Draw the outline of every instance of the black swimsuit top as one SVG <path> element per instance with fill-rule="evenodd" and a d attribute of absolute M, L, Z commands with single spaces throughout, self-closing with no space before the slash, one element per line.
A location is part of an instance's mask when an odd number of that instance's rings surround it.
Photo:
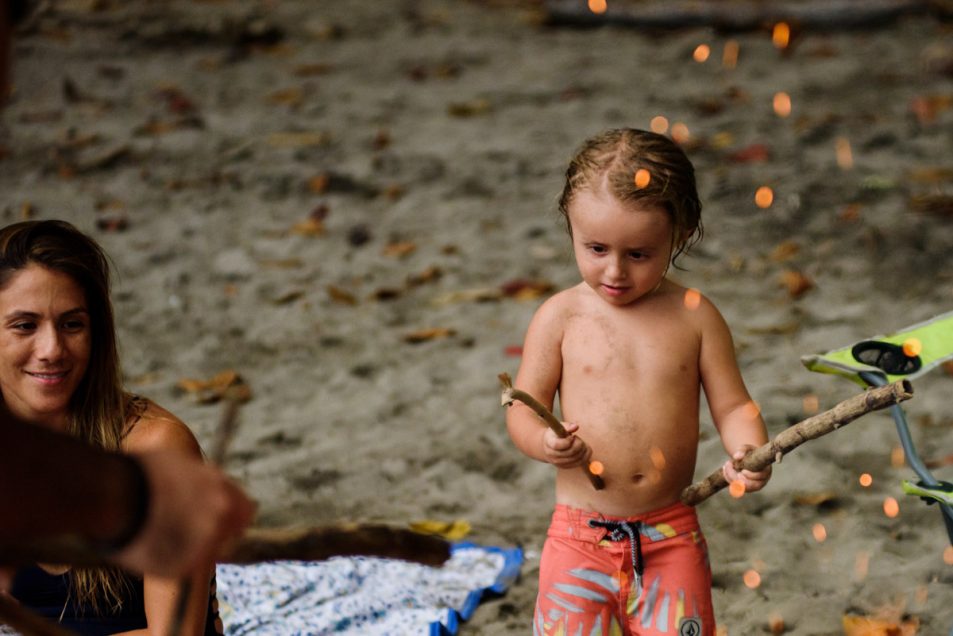
<path fill-rule="evenodd" d="M 51 575 L 38 566 L 31 566 L 18 570 L 10 592 L 24 607 L 45 618 L 84 636 L 105 636 L 119 632 L 147 628 L 144 604 L 142 579 L 124 574 L 126 584 L 122 588 L 123 601 L 120 610 L 97 615 L 89 608 L 78 607 L 75 602 L 69 601 L 69 574 Z M 204 636 L 218 636 L 222 634 L 214 591 L 214 576 L 210 592 Z"/>

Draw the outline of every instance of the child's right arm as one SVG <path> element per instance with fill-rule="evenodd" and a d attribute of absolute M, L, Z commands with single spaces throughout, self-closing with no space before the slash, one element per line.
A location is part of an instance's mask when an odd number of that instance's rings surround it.
<path fill-rule="evenodd" d="M 562 314 L 558 306 L 557 296 L 542 305 L 537 311 L 528 327 L 524 342 L 522 360 L 514 386 L 530 394 L 551 410 L 560 381 L 562 370 L 561 344 L 563 328 Z M 506 418 L 509 435 L 519 450 L 531 458 L 552 464 L 560 468 L 570 468 L 588 463 L 591 451 L 583 441 L 573 434 L 578 428 L 577 424 L 563 423 L 570 435 L 560 439 L 531 409 L 520 402 L 514 402 L 507 410 Z"/>

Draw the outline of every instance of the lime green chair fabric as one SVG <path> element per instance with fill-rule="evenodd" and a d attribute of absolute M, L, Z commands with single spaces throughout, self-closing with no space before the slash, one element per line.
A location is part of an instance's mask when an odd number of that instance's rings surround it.
<path fill-rule="evenodd" d="M 953 311 L 897 331 L 824 353 L 804 356 L 800 359 L 809 370 L 843 376 L 866 388 L 867 384 L 860 378 L 859 373 L 864 371 L 877 373 L 890 382 L 905 378 L 912 379 L 920 376 L 947 360 L 953 359 Z"/>

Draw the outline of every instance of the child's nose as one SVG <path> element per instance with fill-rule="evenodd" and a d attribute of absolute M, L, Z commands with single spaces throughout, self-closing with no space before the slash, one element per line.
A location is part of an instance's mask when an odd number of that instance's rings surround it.
<path fill-rule="evenodd" d="M 615 279 L 620 279 L 625 277 L 625 269 L 620 259 L 616 258 L 611 258 L 607 268 L 609 276 Z"/>

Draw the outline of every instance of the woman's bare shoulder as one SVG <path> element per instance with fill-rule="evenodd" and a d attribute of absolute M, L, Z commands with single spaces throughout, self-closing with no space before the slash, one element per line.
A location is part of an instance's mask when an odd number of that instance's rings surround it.
<path fill-rule="evenodd" d="M 149 400 L 145 400 L 141 410 L 130 422 L 128 431 L 123 441 L 123 451 L 144 452 L 156 450 L 179 450 L 201 457 L 201 449 L 194 435 L 184 422 L 169 411 Z"/>

